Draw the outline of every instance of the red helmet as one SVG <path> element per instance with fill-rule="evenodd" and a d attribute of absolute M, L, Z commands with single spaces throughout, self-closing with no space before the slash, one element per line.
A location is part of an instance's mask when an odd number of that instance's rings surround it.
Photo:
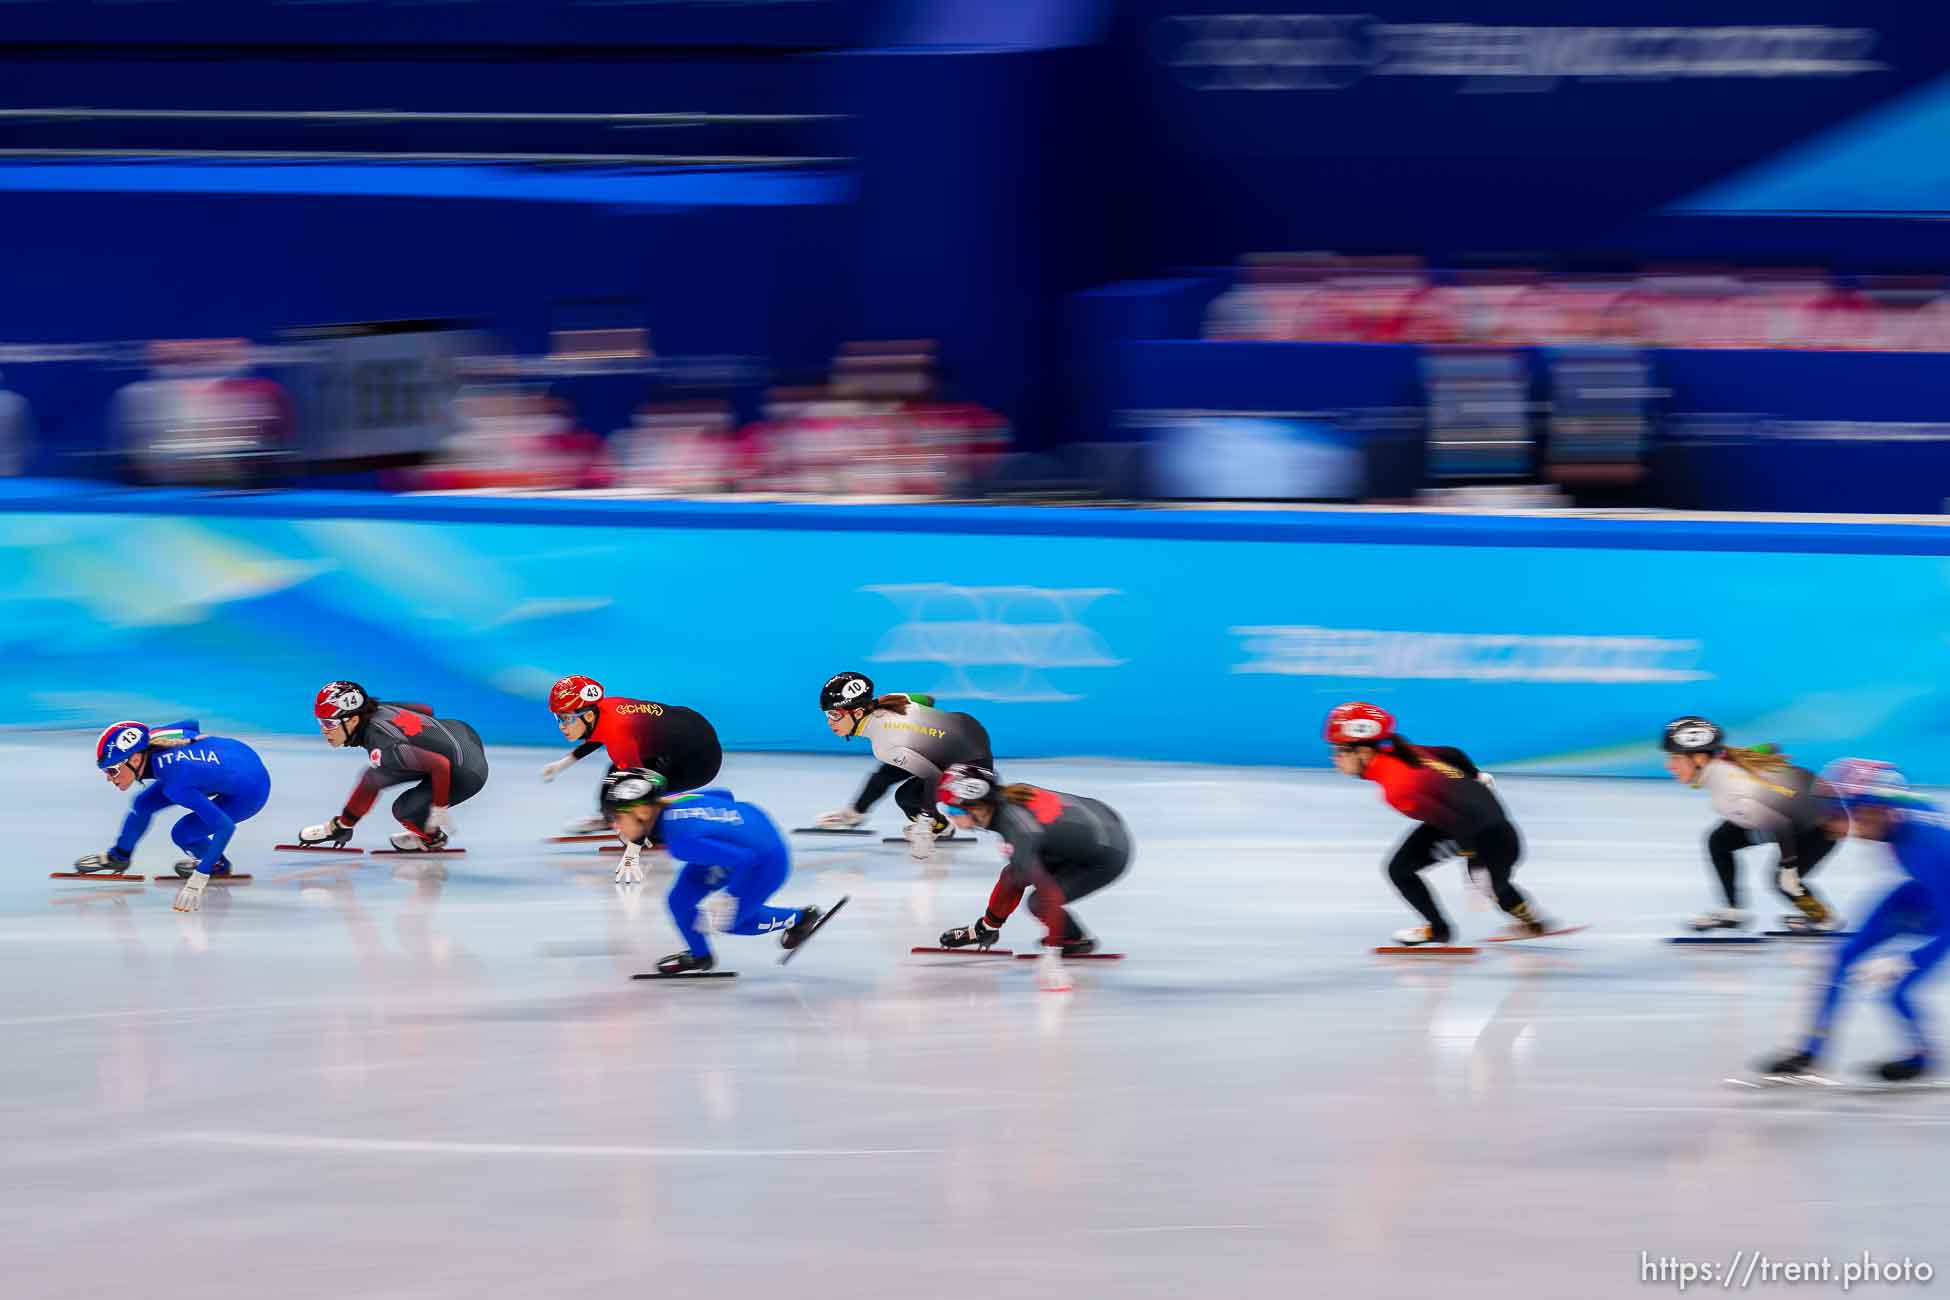
<path fill-rule="evenodd" d="M 604 687 L 589 676 L 571 675 L 562 678 L 553 684 L 549 694 L 549 710 L 556 714 L 579 712 L 592 708 L 605 697 Z"/>
<path fill-rule="evenodd" d="M 1327 716 L 1324 728 L 1324 738 L 1333 745 L 1375 744 L 1393 735 L 1396 721 L 1388 712 L 1377 706 L 1362 702 L 1348 702 L 1335 707 Z"/>
<path fill-rule="evenodd" d="M 363 687 L 352 681 L 338 680 L 327 684 L 318 691 L 315 699 L 314 716 L 322 721 L 340 720 L 363 713 L 371 706 L 370 696 Z"/>

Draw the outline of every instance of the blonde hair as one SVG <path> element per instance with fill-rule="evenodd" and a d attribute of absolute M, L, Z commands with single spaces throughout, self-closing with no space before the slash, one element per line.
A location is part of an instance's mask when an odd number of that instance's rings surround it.
<path fill-rule="evenodd" d="M 1025 805 L 1031 802 L 1039 792 L 1039 788 L 1032 785 L 1021 783 L 1005 786 L 1000 793 L 1008 802 L 1020 805 Z"/>
<path fill-rule="evenodd" d="M 1724 747 L 1717 756 L 1726 760 L 1776 793 L 1785 797 L 1792 797 L 1797 793 L 1773 778 L 1794 768 L 1787 755 L 1771 745 L 1753 747 Z"/>
<path fill-rule="evenodd" d="M 1771 746 L 1754 747 L 1727 747 L 1720 751 L 1720 756 L 1753 776 L 1762 777 L 1785 770 L 1793 766 L 1788 755 Z"/>
<path fill-rule="evenodd" d="M 149 749 L 167 750 L 186 746 L 195 742 L 197 734 L 174 728 L 152 730 L 149 742 Z"/>

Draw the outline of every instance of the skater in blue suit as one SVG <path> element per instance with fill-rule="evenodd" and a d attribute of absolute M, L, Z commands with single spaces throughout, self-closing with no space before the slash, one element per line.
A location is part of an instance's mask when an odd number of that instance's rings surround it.
<path fill-rule="evenodd" d="M 194 719 L 154 729 L 136 721 L 117 722 L 103 731 L 96 744 L 96 765 L 117 789 L 126 792 L 140 782 L 149 783 L 134 799 L 114 845 L 104 853 L 87 855 L 75 863 L 77 872 L 125 872 L 134 848 L 157 813 L 172 805 L 188 811 L 171 829 L 171 840 L 188 855 L 174 867 L 185 882 L 174 903 L 175 911 L 196 911 L 210 877 L 230 875 L 231 867 L 225 853 L 239 823 L 262 811 L 270 791 L 270 778 L 258 754 L 238 740 L 201 735 Z"/>
<path fill-rule="evenodd" d="M 1877 1066 L 1873 1074 L 1888 1082 L 1904 1082 L 1930 1073 L 1934 1064 L 1926 1028 L 1913 999 L 1917 988 L 1950 953 L 1950 818 L 1908 787 L 1903 777 L 1888 763 L 1848 758 L 1829 765 L 1815 791 L 1829 801 L 1835 832 L 1886 843 L 1908 878 L 1878 904 L 1836 956 L 1814 1023 L 1800 1049 L 1762 1067 L 1769 1076 L 1790 1077 L 1812 1075 L 1823 1054 L 1845 988 L 1852 971 L 1893 981 L 1887 999 L 1909 1037 L 1910 1055 Z M 1863 961 L 1877 947 L 1907 935 L 1925 940 L 1906 955 Z"/>
<path fill-rule="evenodd" d="M 665 848 L 683 865 L 667 896 L 673 920 L 689 947 L 658 962 L 658 973 L 669 977 L 712 971 L 716 961 L 699 920 L 700 907 L 708 895 L 722 890 L 731 905 L 731 920 L 720 927 L 726 933 L 752 935 L 779 932 L 783 949 L 795 950 L 847 901 L 844 897 L 829 910 L 810 905 L 796 909 L 773 906 L 768 901 L 791 873 L 790 857 L 784 839 L 769 817 L 755 805 L 737 800 L 727 789 L 713 788 L 665 797 L 665 777 L 648 768 L 624 768 L 610 772 L 603 786 L 603 803 L 626 847 L 614 877 L 619 885 L 635 885 L 644 879 L 639 859 L 645 840 Z"/>

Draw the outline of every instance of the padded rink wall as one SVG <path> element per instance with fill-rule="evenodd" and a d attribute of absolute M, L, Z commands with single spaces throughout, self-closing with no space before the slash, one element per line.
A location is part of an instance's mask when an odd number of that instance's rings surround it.
<path fill-rule="evenodd" d="M 1458 516 L 1325 511 L 1267 512 L 734 504 L 120 491 L 23 480 L 0 484 L 0 707 L 13 727 L 88 728 L 119 718 L 199 717 L 207 728 L 306 733 L 316 686 L 337 676 L 471 720 L 491 742 L 547 744 L 557 737 L 542 699 L 557 674 L 589 672 L 613 690 L 702 708 L 734 749 L 836 750 L 814 703 L 817 685 L 839 668 L 865 668 L 882 688 L 933 692 L 984 719 L 1002 756 L 1084 755 L 1233 763 L 1319 765 L 1319 718 L 1335 701 L 1362 696 L 1395 710 L 1408 736 L 1461 745 L 1496 767 L 1569 774 L 1655 775 L 1658 724 L 1689 710 L 1719 718 L 1738 742 L 1777 741 L 1810 763 L 1856 752 L 1894 759 L 1924 782 L 1950 782 L 1950 529 L 1931 525 Z"/>

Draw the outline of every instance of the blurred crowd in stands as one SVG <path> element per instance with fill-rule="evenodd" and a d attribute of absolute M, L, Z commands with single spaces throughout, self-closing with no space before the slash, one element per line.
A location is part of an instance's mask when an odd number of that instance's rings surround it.
<path fill-rule="evenodd" d="M 1559 273 L 1519 268 L 1435 272 L 1414 258 L 1299 253 L 1256 255 L 1243 260 L 1234 285 L 1212 302 L 1206 317 L 1205 336 L 1214 340 L 1527 345 L 1620 344 L 1672 348 L 1950 351 L 1950 284 L 1943 275 L 1868 275 L 1846 278 L 1804 268 L 1651 267 L 1635 273 Z"/>
<path fill-rule="evenodd" d="M 651 400 L 637 405 L 630 423 L 605 439 L 580 426 L 573 404 L 540 386 L 520 384 L 464 387 L 456 399 L 457 427 L 430 464 L 401 477 L 401 486 L 455 489 L 497 487 L 612 489 L 636 495 L 767 494 L 804 495 L 946 496 L 982 474 L 987 463 L 1010 446 L 1010 429 L 999 415 L 980 405 L 944 398 L 933 344 L 926 341 L 849 343 L 841 350 L 824 385 L 767 388 L 758 420 L 740 422 L 734 401 L 720 397 Z"/>
<path fill-rule="evenodd" d="M 303 484 L 431 491 L 606 491 L 621 495 L 749 494 L 943 497 L 979 480 L 1011 445 L 1011 429 L 994 410 L 950 397 L 931 341 L 858 342 L 844 345 L 819 382 L 767 387 L 761 362 L 742 358 L 658 358 L 641 330 L 558 331 L 546 355 L 517 357 L 493 348 L 480 335 L 440 322 L 383 322 L 300 331 L 267 346 L 239 338 L 177 340 L 57 350 L 101 388 L 103 444 L 98 452 L 65 452 L 42 472 L 107 475 L 137 484 L 260 487 Z M 0 475 L 24 473 L 35 451 L 34 418 L 28 398 L 0 386 Z M 16 349 L 25 372 L 58 351 Z"/>

